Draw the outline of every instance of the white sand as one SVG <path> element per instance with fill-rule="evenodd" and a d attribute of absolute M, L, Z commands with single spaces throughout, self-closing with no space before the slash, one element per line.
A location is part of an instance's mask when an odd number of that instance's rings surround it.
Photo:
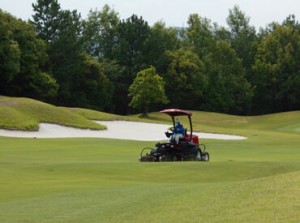
<path fill-rule="evenodd" d="M 164 134 L 170 126 L 170 125 L 137 122 L 121 121 L 96 121 L 106 126 L 107 126 L 107 130 L 95 130 L 81 129 L 68 127 L 52 124 L 40 123 L 38 131 L 26 131 L 6 130 L 0 129 L 0 136 L 12 137 L 31 138 L 76 138 L 80 137 L 95 138 L 101 138 L 124 139 L 131 140 L 148 141 L 152 141 L 167 140 L 167 138 Z M 199 136 L 199 138 L 229 140 L 239 140 L 246 139 L 245 137 L 239 136 L 221 134 L 203 133 L 193 133 Z"/>

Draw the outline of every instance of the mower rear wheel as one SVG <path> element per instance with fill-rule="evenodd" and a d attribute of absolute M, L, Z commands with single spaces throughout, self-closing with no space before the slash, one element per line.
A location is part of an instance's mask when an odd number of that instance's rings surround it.
<path fill-rule="evenodd" d="M 195 158 L 196 161 L 201 161 L 201 153 L 199 149 Z"/>

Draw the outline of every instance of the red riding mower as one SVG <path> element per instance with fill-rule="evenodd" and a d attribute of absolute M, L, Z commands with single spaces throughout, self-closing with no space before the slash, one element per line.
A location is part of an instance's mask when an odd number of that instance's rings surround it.
<path fill-rule="evenodd" d="M 159 112 L 167 114 L 172 118 L 173 126 L 173 131 L 175 128 L 175 117 L 180 116 L 187 116 L 190 126 L 190 132 L 185 131 L 185 133 L 181 139 L 177 143 L 173 136 L 175 131 L 165 133 L 168 138 L 170 138 L 169 142 L 160 142 L 156 144 L 156 148 L 154 149 L 147 147 L 141 151 L 139 160 L 142 162 L 150 162 L 173 161 L 209 161 L 209 153 L 205 152 L 206 146 L 203 144 L 199 144 L 199 139 L 197 135 L 193 135 L 193 131 L 191 118 L 192 114 L 191 112 L 178 109 L 166 109 Z"/>

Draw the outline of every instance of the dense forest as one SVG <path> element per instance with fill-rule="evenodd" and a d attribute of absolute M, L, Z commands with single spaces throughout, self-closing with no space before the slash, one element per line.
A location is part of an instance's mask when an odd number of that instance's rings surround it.
<path fill-rule="evenodd" d="M 187 27 L 167 27 L 162 21 L 150 26 L 141 16 L 133 15 L 129 18 L 121 20 L 118 13 L 107 5 L 100 10 L 92 10 L 84 20 L 77 11 L 63 10 L 57 0 L 38 0 L 32 5 L 34 13 L 29 21 L 24 21 L 0 9 L 0 95 L 29 97 L 62 106 L 82 107 L 120 114 L 128 114 L 134 112 L 146 112 L 167 107 L 218 112 L 243 115 L 251 115 L 296 110 L 300 110 L 300 26 L 294 15 L 290 15 L 281 23 L 273 22 L 257 31 L 250 23 L 249 17 L 237 6 L 230 9 L 227 19 L 227 27 L 223 27 L 197 14 L 191 14 L 187 19 Z"/>

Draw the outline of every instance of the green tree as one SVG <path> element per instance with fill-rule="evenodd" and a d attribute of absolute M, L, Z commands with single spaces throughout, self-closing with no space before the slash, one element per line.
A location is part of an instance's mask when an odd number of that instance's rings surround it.
<path fill-rule="evenodd" d="M 46 40 L 47 44 L 48 59 L 48 65 L 47 69 L 53 74 L 60 86 L 56 103 L 67 106 L 77 106 L 103 110 L 109 106 L 111 98 L 111 83 L 103 71 L 101 64 L 83 52 L 88 43 L 86 42 L 87 36 L 83 36 L 84 26 L 80 14 L 75 10 L 61 10 L 60 6 L 56 0 L 39 0 L 37 4 L 33 6 L 36 14 L 33 16 L 35 25 L 39 35 Z M 92 28 L 88 27 L 85 33 L 89 33 Z M 95 44 L 95 42 L 89 42 L 89 44 Z M 54 32 L 48 33 L 49 30 Z"/>
<path fill-rule="evenodd" d="M 129 97 L 131 97 L 131 101 L 129 105 L 130 106 L 136 109 L 139 109 L 143 111 L 143 114 L 147 116 L 150 106 L 160 103 L 167 104 L 168 100 L 165 94 L 163 78 L 156 74 L 156 70 L 154 67 L 150 67 L 150 68 L 142 70 L 138 73 L 132 84 L 129 88 Z"/>
<path fill-rule="evenodd" d="M 107 5 L 105 5 L 101 11 L 95 10 L 91 10 L 86 21 L 84 21 L 84 25 L 83 38 L 85 42 L 85 48 L 86 52 L 99 60 L 109 59 L 109 60 L 113 59 L 113 52 L 116 46 L 117 27 L 120 21 L 119 17 L 117 12 L 116 12 Z"/>
<path fill-rule="evenodd" d="M 43 71 L 42 68 L 47 58 L 46 47 L 44 41 L 38 38 L 35 33 L 32 25 L 27 23 L 17 19 L 14 32 L 14 37 L 19 44 L 21 52 L 20 65 L 21 67 L 20 72 L 13 81 L 15 84 L 14 92 L 20 95 L 26 96 L 43 100 L 52 99 L 56 96 L 58 89 L 58 85 L 55 79 L 48 73 Z"/>
<path fill-rule="evenodd" d="M 77 100 L 73 100 L 74 94 L 77 89 L 72 86 L 76 77 L 81 69 L 82 62 L 84 61 L 83 50 L 83 45 L 81 39 L 81 35 L 82 27 L 81 18 L 77 11 L 71 11 L 67 10 L 60 12 L 60 20 L 59 33 L 57 39 L 51 41 L 48 45 L 49 65 L 50 71 L 59 83 L 60 87 L 58 94 L 58 98 L 57 103 L 64 105 L 75 105 L 71 103 Z"/>
<path fill-rule="evenodd" d="M 140 70 L 144 69 L 149 66 L 147 62 L 147 42 L 150 32 L 150 28 L 147 22 L 142 19 L 144 18 L 133 15 L 130 18 L 123 20 L 118 24 L 117 31 L 117 38 L 116 47 L 113 52 L 114 56 L 113 57 L 116 62 L 121 69 L 117 76 L 118 77 L 114 82 L 114 87 L 115 89 L 113 97 L 113 102 L 116 106 L 116 113 L 123 114 L 128 113 L 129 98 L 125 96 L 127 95 L 128 89 L 136 75 Z"/>
<path fill-rule="evenodd" d="M 4 61 L 8 62 L 5 66 L 9 66 L 10 74 L 2 84 L 4 84 L 4 89 L 3 93 L 15 96 L 25 96 L 35 98 L 42 100 L 53 98 L 56 94 L 58 86 L 54 78 L 47 73 L 42 72 L 41 68 L 47 57 L 45 45 L 41 39 L 38 39 L 34 31 L 34 27 L 30 24 L 21 20 L 17 19 L 10 15 L 4 13 L 4 17 L 2 17 L 2 12 L 0 18 L 7 18 L 6 28 L 9 35 L 4 38 L 9 41 L 12 49 L 7 48 L 7 43 L 4 47 L 4 51 L 8 53 Z M 15 60 L 14 64 L 9 64 L 12 56 Z M 5 72 L 8 72 L 7 67 Z"/>
<path fill-rule="evenodd" d="M 132 78 L 136 74 L 138 70 L 145 67 L 146 63 L 145 62 L 145 58 L 147 54 L 147 41 L 149 37 L 150 33 L 150 28 L 147 22 L 143 18 L 136 15 L 132 15 L 129 19 L 123 20 L 119 23 L 117 31 L 118 33 L 117 39 L 118 39 L 117 46 L 115 54 L 117 61 L 122 65 L 132 68 Z"/>
<path fill-rule="evenodd" d="M 199 104 L 200 108 L 206 110 L 210 111 L 240 114 L 248 113 L 251 105 L 251 100 L 253 95 L 253 91 L 251 85 L 247 80 L 245 76 L 245 70 L 242 65 L 242 61 L 229 42 L 230 38 L 230 34 L 226 29 L 217 27 L 217 25 L 212 25 L 209 19 L 202 18 L 197 14 L 193 14 L 189 16 L 185 39 L 184 40 L 184 47 L 189 48 L 197 54 L 203 65 L 202 71 L 205 75 L 207 84 L 202 81 L 202 94 L 201 101 Z"/>
<path fill-rule="evenodd" d="M 21 53 L 20 48 L 18 42 L 14 38 L 12 30 L 12 24 L 14 20 L 10 14 L 5 13 L 0 9 L 0 51 L 0 90 L 2 94 L 8 91 L 8 85 L 20 71 L 20 61 Z"/>
<path fill-rule="evenodd" d="M 107 76 L 111 83 L 111 92 L 110 90 L 111 96 L 111 102 L 106 111 L 113 113 L 120 114 L 125 114 L 127 109 L 122 106 L 120 106 L 120 102 L 123 106 L 124 102 L 128 100 L 127 95 L 127 91 L 125 96 L 123 95 L 118 94 L 118 92 L 123 92 L 123 89 L 126 89 L 127 84 L 121 82 L 122 77 L 126 72 L 127 68 L 126 67 L 121 65 L 115 60 L 105 60 L 100 62 L 101 66 L 103 69 L 105 75 Z M 123 108 L 123 113 L 119 110 Z"/>
<path fill-rule="evenodd" d="M 160 22 L 157 22 L 151 27 L 148 39 L 146 43 L 147 53 L 146 57 L 147 57 L 145 62 L 149 65 L 151 65 L 155 67 L 159 72 L 163 70 L 167 64 L 166 52 L 169 51 L 173 51 L 179 49 L 180 45 L 180 42 L 177 36 L 178 35 L 178 31 L 176 29 L 172 28 L 167 28 L 164 23 Z"/>
<path fill-rule="evenodd" d="M 50 42 L 54 40 L 58 37 L 59 32 L 60 14 L 61 9 L 60 5 L 57 0 L 37 0 L 36 4 L 33 3 L 32 6 L 35 13 L 32 17 L 34 19 L 30 22 L 34 25 L 36 33 L 39 37 L 47 42 Z"/>
<path fill-rule="evenodd" d="M 257 39 L 255 27 L 250 25 L 250 18 L 243 13 L 238 6 L 234 6 L 233 9 L 229 9 L 229 15 L 227 18 L 227 23 L 229 27 L 230 33 L 230 38 L 229 40 L 232 46 L 235 50 L 239 58 L 241 59 L 243 67 L 245 68 L 247 77 L 251 82 L 251 77 L 252 65 L 253 65 L 257 47 Z"/>
<path fill-rule="evenodd" d="M 72 82 L 72 90 L 73 94 L 72 96 L 73 104 L 77 106 L 90 108 L 97 110 L 107 110 L 110 108 L 111 104 L 112 85 L 111 82 L 104 73 L 103 66 L 99 62 L 87 55 L 84 55 L 83 57 L 82 63 L 74 78 Z"/>
<path fill-rule="evenodd" d="M 225 113 L 236 114 L 246 114 L 249 112 L 253 95 L 253 90 L 250 84 L 245 77 L 245 71 L 240 60 L 237 55 L 233 48 L 225 41 L 217 41 L 211 53 L 206 57 L 205 61 L 209 83 L 205 95 L 204 104 L 202 108 L 209 111 L 221 112 Z"/>
<path fill-rule="evenodd" d="M 163 76 L 167 84 L 166 87 L 166 93 L 170 101 L 170 104 L 175 107 L 182 107 L 188 109 L 199 109 L 202 104 L 205 90 L 207 86 L 207 82 L 208 80 L 205 71 L 205 67 L 203 63 L 199 58 L 197 54 L 190 50 L 180 49 L 172 52 L 170 51 L 166 53 L 169 61 L 167 69 Z"/>
<path fill-rule="evenodd" d="M 192 47 L 194 51 L 198 54 L 199 58 L 202 59 L 210 52 L 210 50 L 214 44 L 213 27 L 210 20 L 209 19 L 200 17 L 198 14 L 191 14 L 188 19 L 188 28 L 186 29 L 184 43 L 185 41 L 184 46 L 188 48 Z"/>
<path fill-rule="evenodd" d="M 36 32 L 47 44 L 47 49 L 48 59 L 44 69 L 54 76 L 60 86 L 56 103 L 63 105 L 73 105 L 75 92 L 77 89 L 73 86 L 76 76 L 81 69 L 82 64 L 85 58 L 82 53 L 83 51 L 83 43 L 81 38 L 82 30 L 82 22 L 80 14 L 78 14 L 76 10 L 72 11 L 66 10 L 61 10 L 59 3 L 55 0 L 38 0 L 37 3 L 32 5 L 34 12 L 32 24 L 34 24 Z"/>
<path fill-rule="evenodd" d="M 253 67 L 253 82 L 255 85 L 255 96 L 254 100 L 255 104 L 254 111 L 259 114 L 262 113 L 279 112 L 289 110 L 300 109 L 300 103 L 299 99 L 300 95 L 300 72 L 299 74 L 300 66 L 298 62 L 300 59 L 300 33 L 299 24 L 294 19 L 294 17 L 288 17 L 283 23 L 282 25 L 273 23 L 265 33 L 264 37 L 258 47 L 258 50 Z"/>

